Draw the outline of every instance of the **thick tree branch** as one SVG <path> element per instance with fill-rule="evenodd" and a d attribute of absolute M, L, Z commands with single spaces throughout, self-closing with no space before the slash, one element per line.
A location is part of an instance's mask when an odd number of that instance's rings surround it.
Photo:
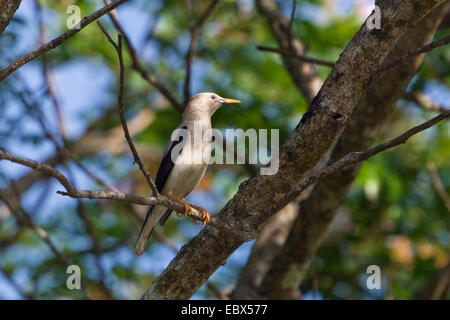
<path fill-rule="evenodd" d="M 385 57 L 400 37 L 418 21 L 442 1 L 421 1 L 421 10 L 417 10 L 417 2 L 396 0 L 378 2 L 383 14 L 382 30 L 371 31 L 364 24 L 342 54 L 324 85 L 300 123 L 285 143 L 279 158 L 279 170 L 275 175 L 267 176 L 258 175 L 242 183 L 238 192 L 215 218 L 232 230 L 239 230 L 248 236 L 239 239 L 208 227 L 204 228 L 199 234 L 183 247 L 168 267 L 153 283 L 142 298 L 147 299 L 188 299 L 209 277 L 218 267 L 225 263 L 229 255 L 246 240 L 253 240 L 266 221 L 286 204 L 278 200 L 289 193 L 295 186 L 309 175 L 311 170 L 320 162 L 343 129 L 354 107 L 370 83 L 370 75 L 377 71 Z"/>
<path fill-rule="evenodd" d="M 8 25 L 14 14 L 19 7 L 21 2 L 21 0 L 4 0 L 0 2 L 0 36 L 1 36 Z"/>
<path fill-rule="evenodd" d="M 336 172 L 318 182 L 309 198 L 301 203 L 299 215 L 281 252 L 275 253 L 277 264 L 273 264 L 264 282 L 264 286 L 257 292 L 252 292 L 253 296 L 267 297 L 277 299 L 291 299 L 299 297 L 299 286 L 312 258 L 323 240 L 329 225 L 335 217 L 337 209 L 343 200 L 359 169 L 360 163 Z M 394 68 L 380 76 L 366 93 L 355 108 L 350 121 L 340 138 L 331 156 L 330 163 L 334 162 L 350 152 L 367 149 L 374 140 L 381 128 L 385 125 L 387 116 L 391 113 L 410 81 L 421 65 L 424 55 L 417 55 L 409 60 L 403 60 Z M 450 6 L 448 1 L 418 22 L 415 28 L 406 33 L 397 43 L 394 49 L 384 61 L 385 66 L 414 49 L 431 41 L 444 13 Z"/>
<path fill-rule="evenodd" d="M 48 42 L 37 49 L 16 60 L 7 67 L 0 71 L 0 81 L 1 81 L 8 77 L 12 73 L 27 63 L 55 48 L 71 37 L 77 33 L 92 22 L 114 9 L 128 0 L 118 0 L 98 10 L 92 14 L 84 18 L 80 22 L 80 28 L 75 27 L 69 30 L 58 37 Z"/>
<path fill-rule="evenodd" d="M 183 205 L 177 202 L 175 202 L 159 194 L 157 196 L 143 197 L 131 194 L 125 194 L 120 192 L 99 190 L 101 191 L 83 190 L 77 190 L 65 176 L 58 170 L 46 164 L 12 155 L 4 151 L 0 150 L 0 160 L 7 160 L 42 172 L 57 179 L 64 187 L 67 191 L 58 191 L 59 194 L 70 197 L 80 199 L 84 198 L 89 199 L 94 199 L 115 200 L 135 204 L 148 206 L 149 205 L 159 204 L 171 209 L 179 213 L 184 213 L 185 209 Z M 232 233 L 238 237 L 244 237 L 246 233 L 242 233 L 238 230 L 227 229 L 227 227 L 222 225 L 213 216 L 207 224 L 212 227 L 228 233 Z M 192 212 L 189 216 L 196 220 L 201 220 L 203 214 L 194 208 Z"/>

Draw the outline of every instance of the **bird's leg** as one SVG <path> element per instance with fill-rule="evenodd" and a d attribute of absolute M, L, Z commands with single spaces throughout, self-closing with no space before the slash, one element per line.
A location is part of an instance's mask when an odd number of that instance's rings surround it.
<path fill-rule="evenodd" d="M 196 209 L 202 213 L 202 218 L 197 220 L 200 220 L 202 222 L 202 226 L 204 226 L 208 223 L 210 219 L 210 215 L 208 211 L 202 207 L 191 204 L 190 205 L 190 206 Z"/>
<path fill-rule="evenodd" d="M 176 212 L 176 214 L 178 217 L 182 217 L 186 218 L 187 216 L 192 214 L 192 207 L 187 202 L 180 198 L 178 198 L 172 195 L 167 195 L 166 197 L 173 201 L 174 201 L 183 205 L 185 210 L 183 214 Z"/>
<path fill-rule="evenodd" d="M 174 201 L 183 205 L 185 210 L 183 214 L 176 212 L 177 217 L 184 217 L 191 216 L 193 219 L 195 224 L 196 219 L 202 222 L 202 226 L 206 225 L 209 221 L 210 219 L 210 215 L 207 210 L 199 206 L 187 203 L 184 199 L 176 197 L 172 195 L 167 195 L 166 197 L 173 201 Z M 193 217 L 192 216 L 192 208 L 194 208 L 203 214 L 201 219 L 197 219 Z"/>

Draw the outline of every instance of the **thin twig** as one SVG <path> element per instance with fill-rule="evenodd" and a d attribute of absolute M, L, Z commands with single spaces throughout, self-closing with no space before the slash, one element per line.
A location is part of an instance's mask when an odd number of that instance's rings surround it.
<path fill-rule="evenodd" d="M 64 126 L 63 118 L 60 106 L 55 93 L 52 83 L 50 74 L 48 68 L 48 63 L 46 55 L 43 55 L 41 59 L 42 63 L 42 72 L 44 80 L 50 98 L 52 102 L 57 120 L 58 125 L 58 129 L 62 140 L 64 141 L 66 137 Z M 45 41 L 45 31 L 43 22 L 42 9 L 39 0 L 35 0 L 35 6 L 36 14 L 38 18 L 39 34 L 39 44 L 40 46 L 44 45 Z"/>
<path fill-rule="evenodd" d="M 97 19 L 106 14 L 128 0 L 118 0 L 98 10 L 89 16 L 82 19 L 79 24 L 79 28 L 75 27 L 69 30 L 58 37 L 48 42 L 37 49 L 16 60 L 7 67 L 0 71 L 0 81 L 1 81 L 8 77 L 12 73 L 27 63 L 55 48 L 71 37 L 77 33 L 82 29 Z"/>
<path fill-rule="evenodd" d="M 95 262 L 99 275 L 99 283 L 106 298 L 110 300 L 114 297 L 106 284 L 105 278 L 106 278 L 105 271 L 101 263 L 101 257 L 104 252 L 103 251 L 95 232 L 94 226 L 89 217 L 82 201 L 78 200 L 76 211 L 81 220 L 84 222 L 86 228 L 86 232 L 92 240 L 92 251 L 95 257 Z"/>
<path fill-rule="evenodd" d="M 47 164 L 38 162 L 33 160 L 22 158 L 23 157 L 14 156 L 1 150 L 0 151 L 0 160 L 8 160 L 25 166 L 44 173 L 57 179 L 64 187 L 69 194 L 75 191 L 75 189 L 68 179 L 60 172 L 51 166 Z"/>
<path fill-rule="evenodd" d="M 183 205 L 177 202 L 171 200 L 162 195 L 147 197 L 143 197 L 131 194 L 125 194 L 120 192 L 99 190 L 101 191 L 81 190 L 77 190 L 63 174 L 51 166 L 40 162 L 12 155 L 0 149 L 0 160 L 6 160 L 23 165 L 44 173 L 57 179 L 64 187 L 67 191 L 57 191 L 57 193 L 66 196 L 79 199 L 85 198 L 88 199 L 94 199 L 115 200 L 135 204 L 148 206 L 150 205 L 159 204 L 180 213 L 184 213 L 185 209 Z M 215 217 L 211 216 L 208 225 L 217 229 L 220 229 L 224 231 L 234 233 L 238 236 L 240 236 L 239 231 L 231 230 L 217 222 Z M 203 213 L 194 208 L 189 214 L 190 217 L 196 220 L 202 220 L 203 216 Z"/>
<path fill-rule="evenodd" d="M 191 84 L 191 77 L 192 63 L 195 51 L 198 43 L 198 39 L 202 25 L 203 25 L 208 17 L 212 12 L 219 1 L 220 0 L 212 0 L 212 1 L 199 18 L 196 23 L 192 23 L 191 18 L 190 1 L 187 2 L 187 9 L 188 15 L 189 25 L 191 32 L 191 37 L 189 47 L 185 57 L 186 63 L 186 73 L 183 90 L 184 94 L 184 105 L 188 104 L 191 94 L 190 86 Z"/>
<path fill-rule="evenodd" d="M 434 187 L 439 196 L 446 207 L 449 213 L 450 213 L 450 198 L 446 191 L 446 190 L 441 180 L 435 164 L 431 162 L 427 165 L 432 181 Z"/>
<path fill-rule="evenodd" d="M 31 103 L 26 99 L 25 94 L 28 96 L 31 96 L 31 91 L 25 87 L 24 92 L 18 91 L 15 92 L 21 101 L 34 117 L 40 126 L 43 132 L 45 137 L 49 139 L 54 145 L 57 153 L 65 160 L 67 159 L 73 162 L 92 179 L 98 184 L 110 190 L 114 191 L 118 191 L 116 188 L 108 184 L 100 178 L 94 174 L 89 169 L 73 156 L 73 155 L 65 146 L 63 137 L 61 137 L 62 143 L 60 144 L 57 139 L 48 128 L 44 120 L 44 116 L 42 112 L 39 107 L 39 105 L 35 99 Z M 25 84 L 25 80 L 21 80 L 23 84 Z"/>
<path fill-rule="evenodd" d="M 114 11 L 113 11 L 108 14 L 113 24 L 119 33 L 122 34 L 123 38 L 128 49 L 128 51 L 132 60 L 132 68 L 140 74 L 142 78 L 157 89 L 175 108 L 182 112 L 184 109 L 183 105 L 176 99 L 168 89 L 144 68 L 139 59 L 137 53 L 132 44 L 128 36 L 120 24 Z M 109 4 L 111 0 L 104 0 L 104 4 Z"/>
<path fill-rule="evenodd" d="M 109 41 L 114 47 L 118 55 L 120 72 L 119 73 L 119 83 L 118 106 L 118 110 L 125 136 L 133 156 L 135 163 L 137 163 L 145 178 L 152 191 L 152 194 L 157 197 L 159 193 L 155 184 L 150 174 L 146 169 L 135 147 L 131 137 L 129 131 L 126 120 L 124 114 L 123 91 L 124 93 L 124 73 L 125 69 L 123 60 L 122 49 L 122 36 L 120 33 L 118 36 L 118 40 L 117 44 L 114 42 L 100 22 L 96 22 L 103 32 L 107 37 Z"/>
<path fill-rule="evenodd" d="M 416 105 L 425 110 L 436 111 L 441 113 L 447 111 L 448 109 L 438 104 L 432 102 L 430 98 L 425 94 L 419 91 L 413 91 L 405 93 L 404 98 L 415 103 Z"/>
<path fill-rule="evenodd" d="M 325 66 L 332 67 L 336 64 L 331 62 L 330 62 L 319 59 L 313 58 L 306 56 L 300 55 L 284 50 L 276 48 L 269 47 L 263 46 L 257 46 L 257 49 L 261 51 L 272 52 L 277 53 L 283 55 L 292 57 L 302 61 L 316 64 Z"/>
<path fill-rule="evenodd" d="M 319 180 L 324 178 L 343 168 L 368 159 L 377 154 L 388 149 L 395 147 L 406 142 L 412 136 L 432 126 L 449 117 L 450 117 L 450 110 L 449 110 L 423 123 L 412 128 L 401 135 L 387 142 L 381 144 L 369 150 L 362 152 L 352 152 L 346 155 L 332 164 L 303 180 L 290 192 L 286 196 L 284 200 L 293 199 L 304 190 Z"/>
<path fill-rule="evenodd" d="M 386 65 L 379 68 L 377 72 L 376 71 L 372 77 L 372 79 L 379 77 L 382 74 L 386 72 L 395 67 L 404 60 L 409 58 L 413 56 L 428 52 L 438 47 L 448 44 L 450 41 L 450 35 L 441 39 L 430 43 L 421 47 L 412 50 L 397 59 Z"/>
<path fill-rule="evenodd" d="M 185 209 L 183 205 L 173 201 L 161 195 L 150 197 L 145 197 L 129 194 L 124 194 L 119 192 L 107 191 L 76 190 L 66 177 L 56 169 L 48 165 L 32 160 L 26 159 L 12 155 L 0 150 L 0 160 L 5 159 L 43 172 L 58 179 L 67 191 L 57 191 L 57 193 L 75 198 L 100 199 L 115 200 L 142 205 L 150 205 L 159 204 L 180 213 L 184 213 Z M 450 110 L 449 110 L 409 130 L 403 134 L 385 143 L 379 145 L 365 152 L 353 152 L 348 154 L 332 164 L 316 173 L 305 179 L 290 192 L 281 200 L 287 204 L 301 192 L 314 183 L 321 179 L 330 175 L 340 169 L 368 159 L 376 154 L 404 143 L 412 136 L 436 124 L 450 116 Z M 246 239 L 246 233 L 240 230 L 236 230 L 223 225 L 218 222 L 215 217 L 211 217 L 208 223 L 210 226 L 228 233 L 232 233 L 239 238 Z M 193 219 L 202 220 L 203 214 L 194 208 L 189 214 Z"/>
<path fill-rule="evenodd" d="M 292 9 L 291 14 L 288 31 L 289 47 L 290 51 L 292 48 L 292 42 L 293 32 L 292 34 L 293 23 L 295 16 L 296 7 L 297 3 L 296 0 L 293 0 L 292 3 Z"/>
<path fill-rule="evenodd" d="M 12 279 L 11 275 L 9 274 L 1 268 L 0 269 L 0 274 L 2 274 L 5 279 L 7 279 L 10 284 L 23 298 L 32 300 L 34 299 L 34 295 L 32 291 L 26 291 L 20 287 L 18 283 Z"/>
<path fill-rule="evenodd" d="M 33 222 L 30 215 L 27 213 L 21 205 L 18 198 L 16 202 L 18 207 L 19 208 L 15 208 L 15 205 L 12 204 L 11 199 L 5 196 L 0 192 L 0 198 L 6 205 L 10 211 L 16 218 L 17 221 L 20 225 L 25 226 L 33 230 L 36 235 L 43 240 L 43 241 L 49 248 L 60 262 L 61 262 L 67 266 L 70 265 L 69 261 L 56 247 L 46 231 L 42 228 Z M 18 212 L 16 211 L 21 211 L 22 215 Z"/>

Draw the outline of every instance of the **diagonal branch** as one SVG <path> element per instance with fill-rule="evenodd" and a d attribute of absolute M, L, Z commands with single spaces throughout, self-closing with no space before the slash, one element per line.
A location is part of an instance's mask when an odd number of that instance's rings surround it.
<path fill-rule="evenodd" d="M 192 62 L 196 48 L 198 43 L 198 39 L 202 25 L 203 25 L 208 17 L 212 12 L 219 1 L 220 0 L 213 0 L 209 5 L 204 11 L 199 18 L 194 24 L 189 21 L 191 32 L 191 37 L 189 47 L 185 57 L 186 63 L 186 73 L 183 92 L 184 92 L 184 104 L 186 105 L 189 101 L 191 94 L 191 90 L 190 86 L 191 82 L 191 76 Z M 187 0 L 187 10 L 188 18 L 190 21 L 191 13 L 190 6 L 190 2 L 191 1 Z"/>
<path fill-rule="evenodd" d="M 82 29 L 91 23 L 109 12 L 114 9 L 128 0 L 118 0 L 98 10 L 92 14 L 82 19 L 79 24 L 79 29 L 77 26 L 67 31 L 58 37 L 48 42 L 37 49 L 16 60 L 7 67 L 0 71 L 0 81 L 1 81 L 8 77 L 12 73 L 27 63 L 55 48 L 71 37 L 77 33 Z"/>
<path fill-rule="evenodd" d="M 332 174 L 337 171 L 354 164 L 368 159 L 383 151 L 400 145 L 406 143 L 409 138 L 418 133 L 435 125 L 441 121 L 450 117 L 450 110 L 448 110 L 422 124 L 416 126 L 399 136 L 389 141 L 379 145 L 369 150 L 362 152 L 353 152 L 343 157 L 332 164 L 300 182 L 286 197 L 283 201 L 287 202 L 287 203 L 293 199 L 304 190 L 319 180 L 324 178 Z"/>
<path fill-rule="evenodd" d="M 67 192 L 58 191 L 59 194 L 69 196 L 73 198 L 103 199 L 124 201 L 125 202 L 144 205 L 160 204 L 183 214 L 184 210 L 184 206 L 160 195 L 156 197 L 142 197 L 134 195 L 110 191 L 102 191 L 76 190 L 66 177 L 56 169 L 52 167 L 35 161 L 14 156 L 0 150 L 0 160 L 5 159 L 46 173 L 58 179 L 62 185 L 66 188 Z M 280 203 L 288 203 L 300 192 L 310 185 L 327 176 L 345 167 L 368 159 L 376 154 L 404 143 L 412 136 L 436 124 L 450 116 L 450 110 L 449 110 L 409 130 L 398 137 L 364 152 L 353 152 L 345 156 L 331 165 L 315 174 L 305 179 L 284 198 Z M 208 224 L 213 227 L 218 229 L 242 237 L 241 230 L 230 229 L 212 216 Z M 189 215 L 195 219 L 201 219 L 202 214 L 196 210 Z M 43 238 L 50 246 L 49 239 Z M 148 297 L 146 293 L 143 298 Z"/>
<path fill-rule="evenodd" d="M 309 57 L 304 55 L 300 55 L 292 52 L 276 48 L 269 47 L 263 46 L 257 46 L 257 50 L 278 53 L 282 55 L 292 57 L 304 62 L 312 63 L 325 66 L 332 67 L 336 64 L 335 63 L 326 61 L 319 59 Z"/>
<path fill-rule="evenodd" d="M 6 205 L 10 211 L 15 217 L 19 225 L 27 227 L 34 231 L 34 232 L 49 248 L 58 260 L 62 263 L 66 265 L 70 265 L 70 261 L 58 250 L 46 231 L 42 228 L 33 222 L 29 213 L 27 213 L 21 205 L 19 201 L 13 202 L 18 204 L 14 205 L 11 199 L 7 197 L 2 193 L 0 193 L 0 198 Z"/>
<path fill-rule="evenodd" d="M 444 112 L 448 109 L 436 103 L 435 103 L 425 94 L 423 92 L 417 91 L 410 91 L 412 92 L 407 92 L 403 97 L 403 98 L 413 102 L 422 109 L 427 110 L 440 112 Z"/>
<path fill-rule="evenodd" d="M 438 47 L 443 46 L 449 43 L 450 43 L 450 35 L 448 36 L 443 38 L 435 41 L 428 44 L 412 50 L 404 55 L 395 60 L 388 64 L 382 67 L 374 73 L 373 77 L 375 78 L 398 65 L 400 62 L 404 60 L 420 54 L 428 52 Z"/>
<path fill-rule="evenodd" d="M 60 171 L 49 165 L 32 160 L 12 155 L 0 149 L 0 160 L 7 160 L 22 165 L 44 173 L 57 179 L 64 187 L 67 191 L 58 191 L 57 193 L 74 198 L 80 199 L 84 198 L 89 199 L 94 199 L 115 200 L 133 204 L 149 206 L 148 205 L 160 204 L 179 213 L 184 213 L 185 209 L 183 205 L 177 202 L 175 202 L 159 194 L 157 196 L 143 197 L 131 194 L 126 194 L 115 191 L 107 191 L 101 190 L 97 191 L 85 190 L 77 190 L 72 184 Z M 212 216 L 208 223 L 211 227 L 216 228 L 228 233 L 232 233 L 239 237 L 243 236 L 239 230 L 234 230 L 224 227 Z M 202 213 L 194 208 L 192 212 L 188 215 L 195 220 L 201 220 L 203 216 Z"/>
<path fill-rule="evenodd" d="M 442 182 L 434 162 L 430 162 L 427 166 L 432 180 L 433 185 L 436 191 L 441 199 L 447 210 L 450 214 L 450 198 Z"/>
<path fill-rule="evenodd" d="M 177 109 L 182 112 L 185 108 L 183 106 L 167 88 L 152 75 L 149 73 L 147 71 L 141 63 L 138 57 L 137 52 L 133 46 L 128 36 L 122 27 L 114 10 L 108 14 L 114 26 L 117 30 L 122 35 L 132 60 L 132 68 L 140 74 L 142 78 L 148 82 L 151 85 L 158 89 L 159 92 Z M 109 5 L 110 0 L 104 0 L 104 3 Z"/>
<path fill-rule="evenodd" d="M 133 156 L 135 163 L 137 163 L 151 189 L 154 196 L 157 196 L 159 193 L 155 184 L 148 171 L 145 167 L 135 147 L 129 132 L 126 120 L 124 114 L 123 106 L 124 106 L 123 100 L 124 82 L 124 65 L 122 51 L 122 36 L 120 33 L 118 36 L 118 43 L 116 44 L 109 35 L 105 29 L 99 21 L 97 23 L 100 28 L 106 36 L 108 40 L 113 46 L 115 48 L 118 55 L 120 72 L 119 75 L 120 80 L 119 81 L 118 108 L 118 110 L 125 136 Z"/>
<path fill-rule="evenodd" d="M 13 17 L 14 14 L 19 7 L 21 2 L 21 0 L 4 0 L 0 2 L 0 12 L 2 13 L 0 16 L 0 36 L 1 36 L 6 28 Z"/>
<path fill-rule="evenodd" d="M 279 250 L 274 252 L 273 263 L 262 278 L 268 278 L 256 283 L 256 289 L 251 287 L 247 290 L 245 299 L 253 297 L 265 297 L 273 299 L 295 299 L 299 297 L 299 286 L 305 275 L 310 262 L 324 239 L 325 235 L 359 170 L 361 163 L 357 163 L 337 172 L 319 181 L 314 187 L 310 195 L 301 202 L 299 209 L 299 214 L 294 223 L 289 227 L 287 239 Z M 376 137 L 385 126 L 387 117 L 395 110 L 396 103 L 402 96 L 408 84 L 421 66 L 424 56 L 419 54 L 408 61 L 402 61 L 398 66 L 379 77 L 375 81 L 359 101 L 352 113 L 351 118 L 333 150 L 330 156 L 329 165 L 351 152 L 369 149 Z M 443 15 L 448 7 L 448 3 L 436 8 L 418 24 L 402 36 L 382 63 L 387 64 L 413 49 L 430 42 L 433 37 Z M 302 198 L 307 193 L 308 189 L 301 193 Z M 234 298 L 243 298 L 235 295 Z M 264 288 L 260 287 L 264 282 Z"/>
<path fill-rule="evenodd" d="M 290 19 L 284 16 L 275 1 L 269 0 L 256 0 L 256 6 L 261 15 L 266 18 L 273 34 L 281 50 L 289 52 L 293 55 L 298 56 L 305 56 L 306 52 L 306 47 L 295 35 L 292 29 L 292 14 Z M 309 102 L 315 97 L 322 85 L 322 80 L 318 77 L 314 66 L 310 63 L 288 55 L 282 55 L 283 63 L 290 75 L 293 81 L 296 86 Z"/>
<path fill-rule="evenodd" d="M 273 175 L 258 175 L 242 183 L 237 194 L 233 197 L 215 218 L 232 230 L 240 230 L 247 234 L 247 238 L 236 238 L 231 234 L 224 234 L 206 226 L 199 234 L 183 247 L 165 270 L 152 284 L 142 298 L 147 299 L 188 299 L 210 277 L 244 241 L 253 240 L 270 217 L 285 205 L 278 200 L 292 190 L 300 181 L 309 176 L 312 169 L 321 162 L 344 128 L 356 104 L 370 85 L 370 77 L 381 65 L 383 60 L 401 36 L 444 0 L 421 1 L 421 10 L 417 10 L 413 1 L 394 0 L 379 2 L 383 14 L 383 36 L 369 30 L 365 23 L 349 43 L 305 115 L 284 144 L 280 153 L 278 172 Z M 268 15 L 274 14 L 269 10 Z"/>

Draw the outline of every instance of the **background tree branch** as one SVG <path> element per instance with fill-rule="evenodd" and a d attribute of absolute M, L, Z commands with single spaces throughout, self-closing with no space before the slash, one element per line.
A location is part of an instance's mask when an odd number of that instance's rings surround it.
<path fill-rule="evenodd" d="M 13 17 L 14 14 L 19 7 L 21 2 L 21 0 L 5 0 L 0 3 L 0 12 L 2 13 L 0 16 L 0 36 L 1 36 Z"/>
<path fill-rule="evenodd" d="M 270 216 L 283 207 L 276 199 L 289 193 L 323 157 L 345 126 L 353 108 L 369 85 L 371 75 L 378 70 L 383 60 L 398 39 L 418 21 L 443 1 L 434 1 L 423 3 L 423 10 L 418 12 L 412 3 L 402 1 L 401 7 L 397 1 L 385 2 L 378 3 L 385 14 L 383 22 L 383 35 L 381 39 L 376 32 L 371 32 L 364 24 L 342 54 L 324 85 L 297 127 L 286 142 L 280 155 L 279 170 L 276 175 L 254 177 L 241 184 L 239 191 L 218 215 L 217 219 L 235 230 L 244 230 L 247 234 L 247 239 L 236 239 L 206 227 L 202 232 L 183 247 L 168 267 L 153 283 L 143 296 L 142 299 L 181 299 L 190 297 L 228 257 L 245 240 L 252 240 Z M 278 190 L 277 194 L 273 195 L 273 190 Z"/>
<path fill-rule="evenodd" d="M 277 253 L 274 260 L 281 263 L 273 263 L 258 293 L 253 292 L 254 295 L 278 299 L 291 299 L 300 297 L 299 286 L 311 261 L 324 238 L 325 234 L 348 190 L 359 170 L 360 164 L 349 166 L 322 180 L 316 185 L 310 197 L 302 202 L 299 211 L 299 215 L 282 250 Z M 366 149 L 374 140 L 380 130 L 386 122 L 386 118 L 394 109 L 396 101 L 401 98 L 406 87 L 422 63 L 423 56 L 416 56 L 413 61 L 403 61 L 390 71 L 375 82 L 359 102 L 355 109 L 348 125 L 341 136 L 330 158 L 330 163 L 350 152 Z M 412 50 L 431 40 L 444 14 L 450 6 L 446 4 L 437 8 L 428 16 L 421 20 L 416 27 L 403 36 L 385 60 L 384 64 L 389 64 L 393 61 L 398 61 L 398 56 L 403 56 L 405 52 Z"/>

